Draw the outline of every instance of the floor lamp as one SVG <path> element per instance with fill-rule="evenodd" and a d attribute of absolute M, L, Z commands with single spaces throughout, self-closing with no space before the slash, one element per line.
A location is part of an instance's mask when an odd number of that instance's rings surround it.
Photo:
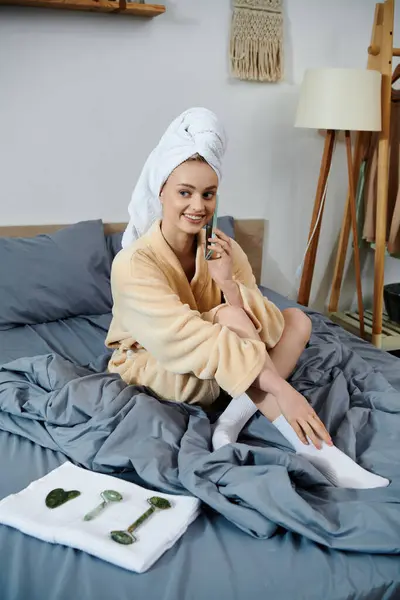
<path fill-rule="evenodd" d="M 354 245 L 354 259 L 358 304 L 360 319 L 360 335 L 364 337 L 364 317 L 356 210 L 355 183 L 352 160 L 351 131 L 381 131 L 381 74 L 377 71 L 358 69 L 313 69 L 306 71 L 301 87 L 295 126 L 326 131 L 325 141 L 312 217 L 310 227 L 307 247 L 298 295 L 298 303 L 308 307 L 323 215 L 327 182 L 332 160 L 335 141 L 339 132 L 344 131 L 346 148 L 351 220 Z"/>

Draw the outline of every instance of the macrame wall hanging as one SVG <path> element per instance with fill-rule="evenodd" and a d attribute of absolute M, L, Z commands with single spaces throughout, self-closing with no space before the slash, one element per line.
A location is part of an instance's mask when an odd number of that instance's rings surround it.
<path fill-rule="evenodd" d="M 230 58 L 232 75 L 240 79 L 268 82 L 276 82 L 282 78 L 283 70 L 283 25 L 282 0 L 233 0 L 233 13 L 230 46 Z"/>

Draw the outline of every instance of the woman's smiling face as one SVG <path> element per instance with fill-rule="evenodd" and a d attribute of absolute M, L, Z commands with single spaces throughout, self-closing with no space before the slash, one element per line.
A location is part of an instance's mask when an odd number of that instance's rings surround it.
<path fill-rule="evenodd" d="M 215 210 L 218 185 L 218 178 L 216 173 L 204 159 L 193 158 L 179 165 L 171 174 L 162 189 L 160 197 L 163 207 L 163 221 L 170 231 L 181 232 L 190 235 L 196 235 L 212 217 Z"/>

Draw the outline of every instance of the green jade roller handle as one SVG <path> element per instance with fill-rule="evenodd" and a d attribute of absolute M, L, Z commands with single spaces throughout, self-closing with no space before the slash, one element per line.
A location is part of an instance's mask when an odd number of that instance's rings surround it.
<path fill-rule="evenodd" d="M 171 508 L 171 503 L 167 499 L 155 496 L 153 496 L 147 500 L 151 505 L 149 509 L 145 512 L 133 523 L 125 530 L 115 530 L 110 532 L 110 536 L 115 542 L 126 545 L 134 543 L 136 539 L 132 532 L 136 530 L 141 525 L 155 512 L 158 510 L 163 510 Z"/>
<path fill-rule="evenodd" d="M 156 508 L 152 505 L 148 510 L 139 517 L 135 522 L 130 525 L 127 529 L 128 532 L 131 533 L 134 531 L 144 522 L 156 511 Z"/>

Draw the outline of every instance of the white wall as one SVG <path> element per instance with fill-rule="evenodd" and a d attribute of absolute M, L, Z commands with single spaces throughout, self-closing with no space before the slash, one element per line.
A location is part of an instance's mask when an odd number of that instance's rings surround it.
<path fill-rule="evenodd" d="M 82 219 L 126 220 L 130 193 L 146 157 L 171 119 L 190 105 L 204 105 L 216 111 L 224 121 L 230 140 L 221 195 L 221 211 L 239 217 L 262 217 L 270 221 L 263 281 L 284 294 L 296 295 L 295 275 L 306 241 L 323 143 L 317 133 L 293 129 L 299 82 L 306 67 L 326 66 L 365 67 L 376 0 L 286 0 L 286 79 L 282 84 L 257 84 L 230 79 L 227 57 L 231 10 L 229 0 L 176 0 L 163 15 L 150 21 L 118 16 L 32 9 L 0 8 L 0 224 L 66 223 Z M 313 295 L 314 306 L 321 307 L 325 302 L 331 270 L 326 268 L 337 237 L 346 190 L 346 172 L 343 148 L 338 147 L 331 180 Z"/>

